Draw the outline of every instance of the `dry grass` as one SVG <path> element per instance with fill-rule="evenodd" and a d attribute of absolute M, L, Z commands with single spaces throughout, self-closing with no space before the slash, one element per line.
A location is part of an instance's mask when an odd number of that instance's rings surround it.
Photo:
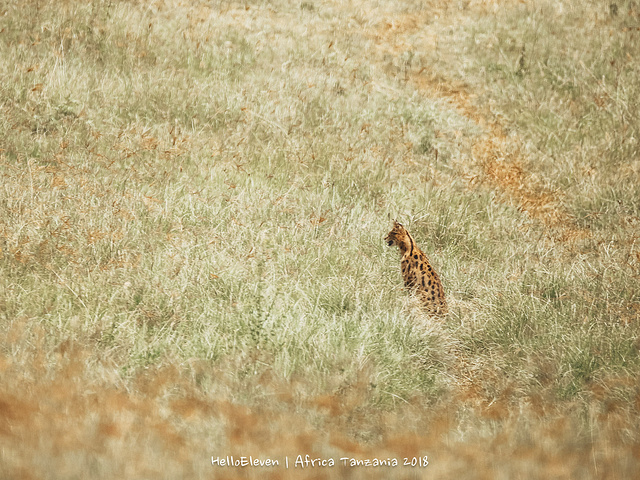
<path fill-rule="evenodd" d="M 217 2 L 95 2 L 35 1 L 1 7 L 0 39 L 0 476 L 8 478 L 483 478 L 633 478 L 640 464 L 640 360 L 640 210 L 638 184 L 638 11 L 631 1 L 607 8 L 585 0 L 554 2 Z M 382 245 L 392 216 L 406 222 L 441 274 L 452 313 L 443 321 L 425 318 L 402 289 L 397 256 Z M 342 465 L 339 458 L 422 459 L 428 456 L 428 467 L 354 467 Z M 277 458 L 278 468 L 228 468 L 211 465 L 211 457 Z M 297 457 L 334 459 L 335 467 L 294 467 Z"/>
<path fill-rule="evenodd" d="M 625 429 L 637 429 L 637 396 L 634 404 L 610 395 L 617 390 L 635 386 L 635 379 L 618 379 L 592 392 L 586 419 L 577 419 L 573 402 L 558 404 L 544 387 L 536 396 L 514 402 L 514 386 L 499 378 L 479 378 L 476 382 L 505 389 L 489 396 L 477 384 L 437 400 L 417 396 L 389 411 L 368 406 L 370 372 L 364 369 L 356 380 L 332 395 L 308 396 L 308 391 L 316 387 L 297 377 L 285 382 L 263 374 L 247 389 L 258 391 L 250 408 L 229 400 L 228 391 L 238 389 L 238 383 L 229 379 L 229 371 L 237 366 L 226 364 L 213 371 L 196 365 L 181 370 L 173 366 L 153 368 L 139 374 L 124 388 L 106 365 L 86 364 L 92 355 L 71 344 L 58 352 L 58 366 L 46 376 L 42 374 L 46 367 L 30 359 L 33 370 L 27 371 L 6 361 L 2 371 L 5 391 L 2 395 L 3 476 L 10 478 L 67 478 L 81 473 L 108 477 L 143 478 L 209 477 L 232 478 L 272 478 L 389 478 L 415 478 L 427 475 L 493 478 L 497 476 L 539 478 L 572 478 L 590 476 L 601 478 L 632 478 L 637 466 L 638 446 L 621 441 Z M 338 459 L 408 459 L 428 455 L 429 467 L 347 467 Z M 227 468 L 210 466 L 210 457 L 229 455 L 279 460 L 281 467 Z M 298 455 L 335 460 L 334 468 L 294 467 Z M 216 378 L 216 389 L 202 390 L 193 379 L 204 370 Z M 290 461 L 289 471 L 284 467 L 286 456 Z"/>

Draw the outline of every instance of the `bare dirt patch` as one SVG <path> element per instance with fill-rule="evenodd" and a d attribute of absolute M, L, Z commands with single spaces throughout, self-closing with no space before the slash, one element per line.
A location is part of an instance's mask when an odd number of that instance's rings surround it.
<path fill-rule="evenodd" d="M 555 231 L 554 238 L 563 242 L 588 237 L 591 232 L 577 226 L 562 206 L 562 195 L 558 192 L 545 187 L 525 168 L 530 160 L 523 153 L 522 142 L 516 133 L 509 132 L 493 113 L 476 103 L 480 92 L 473 92 L 469 86 L 451 78 L 439 71 L 437 64 L 417 69 L 406 64 L 405 79 L 416 87 L 418 91 L 426 97 L 446 101 L 462 115 L 481 127 L 483 133 L 473 140 L 472 161 L 482 170 L 482 177 L 474 179 L 474 183 L 490 185 L 507 200 L 515 204 L 521 210 Z M 415 13 L 394 15 L 390 12 L 385 13 L 386 18 L 368 33 L 375 43 L 381 60 L 385 54 L 402 55 L 415 49 L 438 49 L 446 52 L 446 29 L 460 19 L 459 9 L 452 6 L 453 2 L 433 4 L 428 10 Z M 479 1 L 466 3 L 465 8 L 471 9 L 478 15 L 489 13 L 492 8 L 506 8 L 518 2 Z"/>

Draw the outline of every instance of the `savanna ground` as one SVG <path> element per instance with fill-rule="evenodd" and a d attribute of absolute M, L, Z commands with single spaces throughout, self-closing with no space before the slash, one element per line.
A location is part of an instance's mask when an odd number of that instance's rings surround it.
<path fill-rule="evenodd" d="M 640 5 L 626 0 L 376 1 L 57 1 L 0 2 L 0 475 L 5 478 L 633 478 L 640 467 L 640 81 Z M 427 319 L 402 287 L 398 254 L 383 244 L 392 217 L 406 224 L 441 274 L 452 313 L 444 320 Z M 241 455 L 293 461 L 305 453 L 314 458 L 428 458 L 428 467 L 222 468 L 211 466 L 211 456 Z"/>

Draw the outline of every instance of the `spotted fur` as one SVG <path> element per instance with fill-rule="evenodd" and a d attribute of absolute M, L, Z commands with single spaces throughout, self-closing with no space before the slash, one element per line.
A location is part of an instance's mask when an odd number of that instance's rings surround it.
<path fill-rule="evenodd" d="M 405 286 L 418 294 L 424 305 L 427 312 L 433 315 L 443 315 L 447 313 L 448 309 L 442 285 L 438 275 L 430 263 L 427 257 L 418 247 L 410 234 L 403 225 L 394 220 L 393 229 L 386 235 L 385 240 L 389 246 L 398 245 L 401 255 L 401 268 Z"/>

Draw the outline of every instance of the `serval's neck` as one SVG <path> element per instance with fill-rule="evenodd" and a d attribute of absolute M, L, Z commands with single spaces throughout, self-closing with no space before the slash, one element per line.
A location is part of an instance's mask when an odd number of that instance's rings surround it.
<path fill-rule="evenodd" d="M 400 250 L 403 256 L 406 255 L 411 256 L 417 251 L 417 247 L 415 242 L 409 232 L 405 230 L 406 236 L 403 240 L 399 245 Z"/>

